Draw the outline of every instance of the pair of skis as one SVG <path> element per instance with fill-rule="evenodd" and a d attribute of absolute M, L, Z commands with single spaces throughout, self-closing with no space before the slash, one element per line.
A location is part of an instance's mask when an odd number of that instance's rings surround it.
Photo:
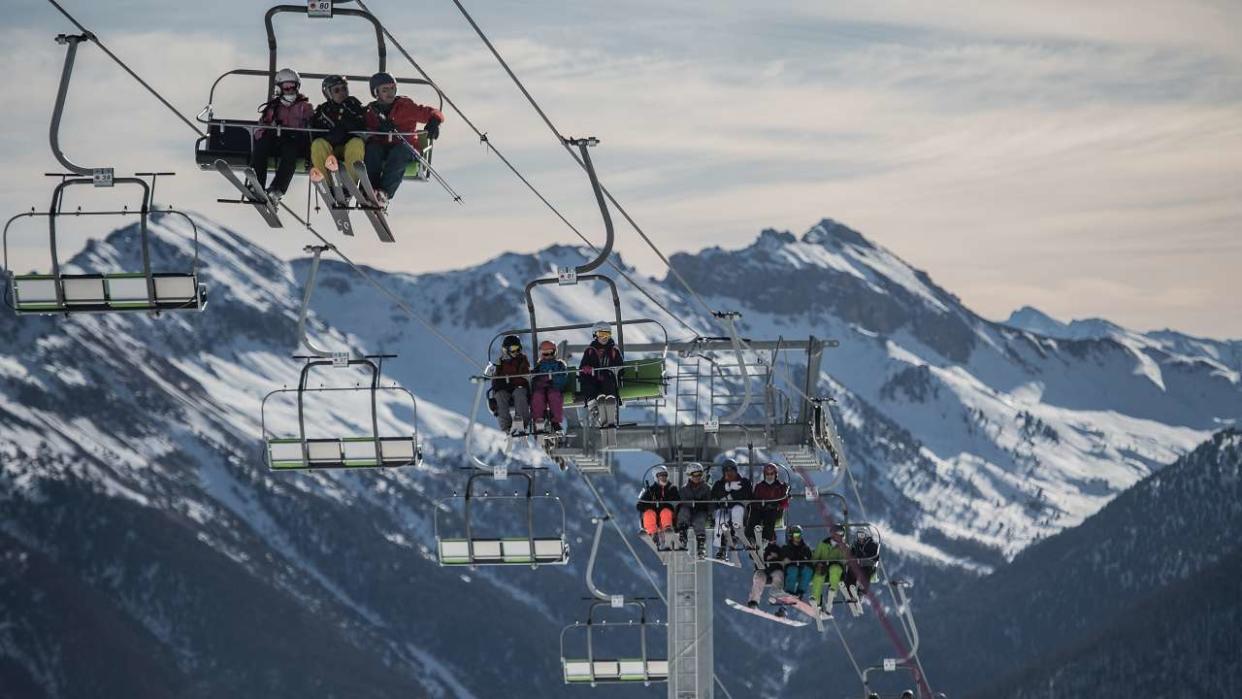
<path fill-rule="evenodd" d="M 354 235 L 348 214 L 350 208 L 362 209 L 382 242 L 396 242 L 384 213 L 384 207 L 380 203 L 367 175 L 365 165 L 360 161 L 355 164 L 355 170 L 361 176 L 360 183 L 355 183 L 352 178 L 331 167 L 327 178 L 312 168 L 312 180 L 321 197 L 328 203 L 329 211 L 337 228 L 346 235 Z M 214 162 L 215 169 L 243 196 L 240 200 L 218 199 L 225 203 L 242 203 L 252 205 L 271 228 L 282 228 L 278 204 L 267 195 L 252 168 L 244 168 L 244 182 L 222 158 Z M 358 202 L 357 207 L 348 206 L 349 196 Z"/>
<path fill-rule="evenodd" d="M 385 215 L 385 209 L 371 183 L 364 163 L 360 161 L 354 162 L 354 170 L 360 177 L 356 183 L 351 176 L 342 171 L 335 157 L 329 157 L 325 164 L 329 172 L 326 176 L 312 168 L 311 179 L 320 197 L 327 203 L 329 212 L 337 228 L 345 235 L 353 235 L 349 214 L 351 208 L 361 209 L 372 225 L 381 242 L 396 242 Z M 350 197 L 358 203 L 356 207 L 349 205 Z"/>
<path fill-rule="evenodd" d="M 758 607 L 753 608 L 730 599 L 726 597 L 725 601 L 728 606 L 739 611 L 757 616 L 778 623 L 794 627 L 803 627 L 807 625 L 807 622 L 777 615 L 758 608 Z"/>
<path fill-rule="evenodd" d="M 245 178 L 244 182 L 234 173 L 226 161 L 222 159 L 217 159 L 214 164 L 215 169 L 223 175 L 242 195 L 242 199 L 237 201 L 222 199 L 217 200 L 223 203 L 246 203 L 252 205 L 270 227 L 276 228 L 284 227 L 278 216 L 278 205 L 270 199 L 262 186 L 259 182 L 253 168 L 244 169 Z"/>

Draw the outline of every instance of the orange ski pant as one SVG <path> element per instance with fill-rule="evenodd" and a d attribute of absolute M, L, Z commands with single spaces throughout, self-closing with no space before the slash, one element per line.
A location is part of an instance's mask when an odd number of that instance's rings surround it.
<path fill-rule="evenodd" d="M 659 508 L 658 515 L 656 510 L 647 510 L 642 513 L 642 525 L 644 530 L 650 535 L 654 535 L 658 529 L 667 529 L 672 528 L 674 519 L 674 512 L 670 507 Z"/>

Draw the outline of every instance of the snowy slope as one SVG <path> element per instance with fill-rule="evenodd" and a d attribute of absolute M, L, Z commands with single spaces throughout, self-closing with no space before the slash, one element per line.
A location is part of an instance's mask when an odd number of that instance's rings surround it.
<path fill-rule="evenodd" d="M 306 618 L 303 632 L 327 649 L 317 685 L 275 677 L 265 688 L 277 694 L 385 695 L 394 686 L 417 686 L 430 696 L 491 696 L 521 665 L 525 690 L 561 696 L 555 643 L 582 592 L 582 555 L 565 569 L 466 572 L 439 569 L 431 553 L 434 502 L 461 487 L 462 435 L 476 374 L 496 333 L 528 324 L 522 290 L 528 280 L 585 258 L 578 247 L 553 247 L 533 255 L 504 254 L 477 267 L 418 276 L 370 272 L 467 351 L 470 361 L 458 356 L 346 266 L 325 260 L 311 324 L 317 342 L 334 348 L 396 353 L 384 374 L 415 392 L 428 465 L 416 471 L 322 475 L 269 474 L 261 465 L 259 415 L 265 393 L 296 382 L 295 325 L 306 261 L 286 262 L 199 217 L 203 275 L 210 288 L 208 310 L 195 315 L 40 318 L 0 314 L 0 495 L 7 503 L 0 527 L 11 563 L 0 577 L 8 632 L 0 633 L 0 678 L 45 687 L 91 667 L 19 593 L 36 580 L 74 597 L 98 595 L 100 639 L 127 623 L 134 639 L 111 659 L 171 652 L 177 671 L 153 684 L 152 697 L 212 685 L 212 668 L 230 661 L 224 651 L 257 610 L 287 600 Z M 844 226 L 825 220 L 800 237 L 767 230 L 747 249 L 674 256 L 675 264 L 715 308 L 740 309 L 748 336 L 829 337 L 842 342 L 825 356 L 821 391 L 837 399 L 844 437 L 871 520 L 883 522 L 892 562 L 915 574 L 932 566 L 984 573 L 1040 538 L 1083 520 L 1120 492 L 1242 414 L 1238 375 L 1207 346 L 1148 334 L 1065 341 L 983 321 L 926 276 Z M 610 301 L 601 287 L 536 292 L 540 325 L 609 317 Z M 598 510 L 580 480 L 553 472 L 542 485 L 565 498 L 575 550 L 589 544 L 588 518 Z M 706 335 L 721 331 L 672 281 L 650 281 L 649 288 L 689 326 Z M 72 263 L 83 270 L 134 257 L 132 228 L 86 248 Z M 650 593 L 627 557 L 606 556 L 596 581 L 633 593 Z M 189 255 L 183 222 L 166 218 L 157 222 L 157 262 Z M 689 333 L 622 281 L 624 315 L 661 319 L 675 338 Z M 782 642 L 738 661 L 770 692 L 783 682 L 761 673 L 781 652 Z M 629 472 L 603 488 L 614 511 L 628 514 L 636 485 Z M 731 618 L 717 626 L 719 648 L 742 642 L 754 628 Z M 361 411 L 344 403 L 311 425 L 358 424 Z M 379 404 L 382 425 L 408 424 L 409 410 L 387 398 Z M 287 645 L 286 629 L 268 624 L 255 642 L 267 649 Z M 427 592 L 487 600 L 489 604 L 429 605 Z M 48 648 L 34 655 L 16 629 L 25 629 Z M 275 410 L 267 419 L 288 426 L 292 415 Z M 483 444 L 495 448 L 500 437 L 486 429 Z M 659 333 L 635 331 L 631 339 L 656 339 Z M 364 686 L 349 684 L 360 673 L 373 680 Z M 142 533 L 163 523 L 161 538 Z"/>
<path fill-rule="evenodd" d="M 1175 352 L 1166 339 L 1128 332 L 1079 340 L 1056 339 L 983 320 L 920 272 L 840 223 L 825 219 L 800 236 L 769 230 L 743 250 L 712 249 L 675 256 L 672 262 L 714 306 L 742 310 L 748 334 L 798 336 L 809 332 L 841 340 L 841 347 L 825 356 L 825 373 L 841 386 L 848 421 L 857 419 L 848 405 L 863 402 L 905 430 L 919 459 L 880 466 L 891 475 L 875 483 L 876 489 L 892 488 L 919 508 L 896 528 L 948 554 L 970 541 L 1011 557 L 1035 540 L 1079 522 L 1123 490 L 1242 415 L 1242 385 L 1237 371 L 1213 354 L 1214 348 L 1185 343 Z M 903 515 L 888 511 L 893 524 Z"/>

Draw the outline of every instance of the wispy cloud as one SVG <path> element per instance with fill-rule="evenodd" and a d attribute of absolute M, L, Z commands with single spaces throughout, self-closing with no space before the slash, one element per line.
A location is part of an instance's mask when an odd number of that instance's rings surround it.
<path fill-rule="evenodd" d="M 743 243 L 767 225 L 800 230 L 826 214 L 847 221 L 926 270 L 983 314 L 1002 317 L 1014 306 L 1034 302 L 1063 317 L 1103 314 L 1134 327 L 1172 326 L 1212 335 L 1242 335 L 1242 309 L 1230 268 L 1241 265 L 1242 205 L 1236 175 L 1242 165 L 1242 57 L 1236 37 L 1238 6 L 1211 2 L 1115 4 L 1015 3 L 857 5 L 793 3 L 781 13 L 749 3 L 603 5 L 565 15 L 536 7 L 478 3 L 476 16 L 562 130 L 604 138 L 595 158 L 607 183 L 667 251 Z M 440 168 L 467 197 L 467 206 L 452 205 L 433 185 L 406 186 L 392 212 L 402 244 L 395 251 L 361 237 L 347 243 L 360 258 L 385 266 L 422 270 L 469 264 L 504 249 L 526 250 L 577 239 L 522 189 L 451 115 L 436 155 Z M 586 181 L 460 20 L 439 9 L 416 15 L 410 8 L 374 4 L 453 98 L 590 237 L 601 235 Z M 120 73 L 90 56 L 74 86 L 69 127 L 71 152 L 139 168 L 156 161 L 183 172 L 164 192 L 169 199 L 210 213 L 292 254 L 304 242 L 290 230 L 274 233 L 256 225 L 251 213 L 214 204 L 227 190 L 209 174 L 192 172 L 189 134 Z M 210 79 L 233 66 L 266 64 L 257 9 L 237 2 L 223 32 L 205 14 L 167 20 L 197 23 L 192 33 L 128 33 L 119 27 L 105 38 L 188 113 L 202 108 Z M 37 79 L 28 101 L 16 106 L 20 132 L 0 135 L 0 146 L 17 155 L 1 178 L 0 202 L 15 210 L 46 199 L 47 183 L 26 174 L 50 168 L 43 134 L 62 53 L 49 39 L 59 25 L 4 31 L 0 57 Z M 369 71 L 366 32 L 315 37 L 315 24 L 282 26 L 282 62 L 322 69 L 325 41 L 335 54 L 361 56 L 344 70 Z M 654 257 L 623 232 L 620 249 L 646 271 L 660 273 Z M 227 109 L 252 109 L 260 84 L 230 86 Z M 163 26 L 167 8 L 153 4 L 134 12 L 143 27 Z M 413 74 L 391 51 L 390 67 Z"/>

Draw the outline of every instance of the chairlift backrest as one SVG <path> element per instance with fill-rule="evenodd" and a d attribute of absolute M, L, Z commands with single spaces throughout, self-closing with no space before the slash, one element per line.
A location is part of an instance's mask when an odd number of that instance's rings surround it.
<path fill-rule="evenodd" d="M 398 386 L 381 387 L 379 366 L 370 358 L 352 359 L 335 358 L 329 359 L 308 358 L 300 373 L 296 389 L 279 389 L 268 394 L 262 402 L 261 415 L 268 465 L 275 470 L 337 469 L 344 468 L 389 468 L 421 464 L 422 454 L 417 429 L 417 401 L 409 391 Z M 334 435 L 310 437 L 307 433 L 306 396 L 310 394 L 365 390 L 369 395 L 370 416 L 369 435 Z M 381 392 L 396 393 L 403 402 L 408 401 L 412 414 L 413 424 L 409 433 L 380 434 L 377 399 Z M 365 386 L 343 387 L 310 387 L 309 380 L 313 369 L 319 367 L 361 367 L 370 371 L 370 380 Z M 268 427 L 269 403 L 277 396 L 284 396 L 293 393 L 296 401 L 298 430 L 295 436 L 275 435 Z"/>
<path fill-rule="evenodd" d="M 503 478 L 516 477 L 525 479 L 525 493 L 509 495 L 493 495 L 475 490 L 477 482 L 489 479 L 499 481 L 500 477 L 492 471 L 475 470 L 467 481 L 464 494 L 442 499 L 435 511 L 434 522 L 437 545 L 437 557 L 441 566 L 458 565 L 528 565 L 533 568 L 543 565 L 562 565 L 568 562 L 569 549 L 565 537 L 566 527 L 564 506 L 556 496 L 534 494 L 534 477 L 525 471 L 507 472 Z M 525 529 L 519 536 L 479 537 L 475 535 L 472 517 L 472 507 L 476 502 L 524 500 Z M 465 536 L 446 537 L 442 531 L 442 512 L 451 511 L 447 504 L 453 500 L 463 500 L 462 515 Z M 560 509 L 559 532 L 536 532 L 535 515 L 536 503 Z"/>

